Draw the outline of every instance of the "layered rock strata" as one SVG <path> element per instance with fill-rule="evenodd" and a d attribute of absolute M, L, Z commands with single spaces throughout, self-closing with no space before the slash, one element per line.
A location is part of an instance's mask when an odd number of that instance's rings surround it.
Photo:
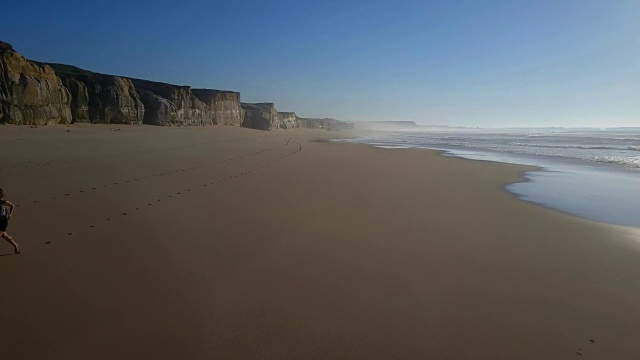
<path fill-rule="evenodd" d="M 301 123 L 297 115 L 292 112 L 278 112 L 274 104 L 272 103 L 242 103 L 241 105 L 244 112 L 244 119 L 243 126 L 262 130 L 281 129 L 288 129 L 301 127 Z"/>
<path fill-rule="evenodd" d="M 241 103 L 241 106 L 244 112 L 244 117 L 243 126 L 245 127 L 262 130 L 270 130 L 278 127 L 278 114 L 273 103 Z"/>
<path fill-rule="evenodd" d="M 71 102 L 71 95 L 51 67 L 30 62 L 19 54 L 8 43 L 0 42 L 0 123 L 9 123 L 25 125 L 40 125 L 66 123 L 70 123 L 72 119 L 70 106 Z"/>
<path fill-rule="evenodd" d="M 278 112 L 279 125 L 283 128 L 285 129 L 296 128 L 300 127 L 300 122 L 298 116 L 293 112 Z"/>
<path fill-rule="evenodd" d="M 292 112 L 278 112 L 273 103 L 241 103 L 239 92 L 210 89 L 193 89 L 188 86 L 181 86 L 146 80 L 96 73 L 68 65 L 36 62 L 25 59 L 8 44 L 0 41 L 0 123 L 35 125 L 75 123 L 100 123 L 169 125 L 232 125 L 264 130 L 304 127 L 331 129 L 339 129 L 339 121 L 332 119 L 302 119 Z"/>
<path fill-rule="evenodd" d="M 145 109 L 130 79 L 121 77 L 90 72 L 72 66 L 60 64 L 49 64 L 71 94 L 71 104 L 72 122 L 76 123 L 91 122 L 89 123 L 139 124 L 143 123 Z"/>
<path fill-rule="evenodd" d="M 189 86 L 180 86 L 146 80 L 136 79 L 131 79 L 138 93 L 142 95 L 143 103 L 149 112 L 144 119 L 144 124 L 161 125 L 210 125 L 215 124 L 213 112 L 206 104 L 201 101 L 194 95 Z"/>
<path fill-rule="evenodd" d="M 210 89 L 192 89 L 193 94 L 203 103 L 208 106 L 212 114 L 212 118 L 215 124 L 220 125 L 225 125 L 242 126 L 244 114 L 240 104 L 240 93 L 236 92 Z"/>

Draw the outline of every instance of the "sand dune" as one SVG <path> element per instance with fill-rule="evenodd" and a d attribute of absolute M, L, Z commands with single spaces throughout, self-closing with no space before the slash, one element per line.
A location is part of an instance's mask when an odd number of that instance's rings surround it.
<path fill-rule="evenodd" d="M 19 205 L 8 230 L 20 243 L 25 254 L 13 256 L 9 244 L 0 244 L 1 295 L 0 338 L 3 359 L 177 359 L 289 358 L 514 359 L 635 359 L 640 353 L 640 257 L 637 230 L 592 223 L 525 203 L 502 191 L 502 185 L 519 180 L 523 167 L 442 157 L 431 151 L 375 149 L 364 145 L 326 143 L 314 140 L 343 135 L 326 131 L 294 130 L 265 132 L 231 127 L 169 128 L 138 126 L 51 126 L 36 129 L 0 126 L 0 183 L 8 199 Z"/>

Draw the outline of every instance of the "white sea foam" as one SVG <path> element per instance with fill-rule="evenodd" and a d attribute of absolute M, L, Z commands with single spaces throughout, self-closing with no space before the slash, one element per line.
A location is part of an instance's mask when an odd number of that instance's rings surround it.
<path fill-rule="evenodd" d="M 386 132 L 354 140 L 389 149 L 414 147 L 446 150 L 448 155 L 480 160 L 487 160 L 540 166 L 552 171 L 535 172 L 528 175 L 531 181 L 509 185 L 508 189 L 523 199 L 590 219 L 621 225 L 640 227 L 640 185 L 640 128 L 623 130 L 540 130 L 490 130 L 442 131 L 402 133 Z"/>
<path fill-rule="evenodd" d="M 611 163 L 640 169 L 640 156 L 632 157 L 617 157 L 613 156 L 613 157 L 594 158 L 593 161 Z"/>
<path fill-rule="evenodd" d="M 640 150 L 640 129 L 610 130 L 552 130 L 546 131 L 514 130 L 490 130 L 468 129 L 470 130 L 419 132 L 406 133 L 392 132 L 382 133 L 364 138 L 358 141 L 388 147 L 422 147 L 445 148 L 462 148 L 470 150 L 490 151 L 511 154 L 573 159 L 601 163 L 608 163 L 636 169 L 640 169 L 638 154 Z"/>

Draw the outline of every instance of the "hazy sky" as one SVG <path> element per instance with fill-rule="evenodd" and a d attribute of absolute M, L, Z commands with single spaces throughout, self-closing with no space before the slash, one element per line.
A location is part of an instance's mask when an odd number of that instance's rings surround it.
<path fill-rule="evenodd" d="M 300 116 L 333 117 L 345 120 L 413 120 L 420 123 L 477 126 L 640 126 L 640 0 L 412 1 L 345 0 L 303 1 L 204 1 L 79 1 L 24 0 L 3 2 L 0 39 L 13 44 L 17 51 L 31 59 L 72 64 L 90 70 L 187 85 L 240 91 L 244 102 L 273 101 L 280 111 L 296 111 Z"/>

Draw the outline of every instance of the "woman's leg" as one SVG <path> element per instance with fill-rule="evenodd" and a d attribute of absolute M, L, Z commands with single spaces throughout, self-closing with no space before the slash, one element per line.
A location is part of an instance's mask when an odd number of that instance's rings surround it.
<path fill-rule="evenodd" d="M 0 232 L 0 237 L 1 237 L 10 243 L 14 246 L 14 253 L 16 254 L 20 253 L 18 244 L 15 241 L 8 233 L 4 232 Z"/>

